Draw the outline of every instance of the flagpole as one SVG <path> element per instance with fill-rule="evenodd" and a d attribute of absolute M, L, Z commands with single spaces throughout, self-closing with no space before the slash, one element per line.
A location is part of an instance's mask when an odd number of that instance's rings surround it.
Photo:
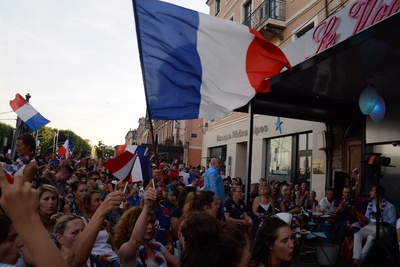
<path fill-rule="evenodd" d="M 132 0 L 133 6 L 133 8 L 135 20 L 136 31 L 138 46 L 142 72 L 142 77 L 144 85 L 145 91 L 146 106 L 149 123 L 149 129 L 151 134 L 153 149 L 154 156 L 155 158 L 155 163 L 158 170 L 159 165 L 157 149 L 157 145 L 155 141 L 153 125 L 152 124 L 151 114 L 149 108 L 149 104 L 147 92 L 146 87 L 147 89 L 147 84 L 146 80 L 145 69 L 143 61 L 143 55 L 141 41 L 140 43 L 141 38 L 138 15 L 136 4 L 136 0 Z M 154 180 L 154 176 L 153 179 L 153 188 L 155 188 Z"/>

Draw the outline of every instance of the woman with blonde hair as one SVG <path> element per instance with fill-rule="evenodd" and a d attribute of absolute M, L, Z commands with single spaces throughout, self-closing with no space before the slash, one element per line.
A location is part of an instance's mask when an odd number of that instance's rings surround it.
<path fill-rule="evenodd" d="M 37 190 L 39 198 L 38 212 L 40 219 L 53 241 L 55 241 L 55 234 L 54 229 L 57 219 L 57 213 L 59 209 L 59 195 L 57 190 L 54 186 L 47 184 L 42 184 Z M 31 252 L 29 248 L 25 247 L 22 251 L 22 256 L 23 260 L 27 265 L 31 266 L 35 266 Z"/>
<path fill-rule="evenodd" d="M 292 186 L 290 185 L 283 185 L 281 189 L 283 197 L 281 198 L 280 205 L 280 213 L 277 215 L 282 216 L 279 218 L 284 218 L 289 225 L 294 229 L 296 228 L 297 216 L 300 211 L 300 206 L 296 204 L 296 198 L 292 197 L 294 190 Z"/>
<path fill-rule="evenodd" d="M 270 216 L 275 214 L 274 200 L 271 196 L 271 187 L 265 182 L 261 184 L 259 188 L 260 194 L 259 196 L 255 198 L 252 207 L 252 212 L 256 218 L 258 223 L 259 224 L 265 217 Z"/>
<path fill-rule="evenodd" d="M 59 195 L 57 190 L 54 186 L 47 184 L 43 184 L 37 189 L 39 197 L 39 207 L 38 212 L 42 222 L 45 227 L 54 240 L 54 227 L 57 220 L 53 217 L 59 210 Z"/>
<path fill-rule="evenodd" d="M 296 204 L 295 198 L 292 197 L 292 191 L 294 191 L 293 187 L 290 185 L 283 185 L 281 189 L 282 195 L 282 196 L 280 204 L 280 211 L 283 212 L 287 212 L 293 214 L 297 214 L 299 211 L 300 213 L 300 207 L 297 205 Z"/>
<path fill-rule="evenodd" d="M 119 192 L 114 192 L 109 194 L 96 210 L 92 216 L 90 221 L 86 226 L 84 219 L 80 216 L 72 214 L 64 215 L 59 218 L 55 226 L 55 231 L 57 244 L 60 249 L 61 253 L 70 267 L 81 267 L 83 266 L 88 267 L 102 265 L 101 256 L 95 257 L 98 255 L 92 255 L 91 252 L 99 232 L 103 227 L 105 218 L 109 213 L 120 205 L 121 201 L 125 199 L 125 195 Z"/>

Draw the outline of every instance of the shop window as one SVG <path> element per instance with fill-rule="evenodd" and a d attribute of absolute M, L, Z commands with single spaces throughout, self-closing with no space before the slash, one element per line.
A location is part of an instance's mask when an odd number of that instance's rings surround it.
<path fill-rule="evenodd" d="M 292 141 L 293 139 L 291 135 L 287 137 L 283 137 L 275 138 L 269 140 L 269 147 L 267 157 L 267 175 L 272 180 L 285 181 L 283 180 L 289 181 L 291 180 L 292 158 Z"/>
<path fill-rule="evenodd" d="M 294 178 L 294 182 L 300 184 L 304 182 L 305 182 L 309 185 L 310 185 L 312 164 L 312 133 L 305 133 L 303 134 L 299 134 L 298 137 L 298 143 L 297 160 L 296 164 L 297 168 L 297 174 Z"/>
<path fill-rule="evenodd" d="M 243 7 L 244 13 L 245 22 L 244 24 L 249 27 L 253 26 L 251 24 L 252 7 L 252 1 L 248 1 L 246 4 L 245 3 Z"/>
<path fill-rule="evenodd" d="M 299 38 L 304 35 L 309 31 L 314 28 L 314 22 L 313 22 L 309 24 L 304 27 L 298 31 L 297 31 L 295 35 L 296 35 L 297 38 Z"/>
<path fill-rule="evenodd" d="M 220 4 L 220 0 L 215 0 L 215 15 L 218 15 L 220 11 L 221 5 Z"/>
<path fill-rule="evenodd" d="M 266 174 L 267 178 L 269 176 L 271 180 L 284 181 L 299 183 L 304 182 L 310 183 L 312 160 L 312 132 L 308 133 L 304 133 L 296 135 L 276 138 L 274 138 L 267 140 Z"/>

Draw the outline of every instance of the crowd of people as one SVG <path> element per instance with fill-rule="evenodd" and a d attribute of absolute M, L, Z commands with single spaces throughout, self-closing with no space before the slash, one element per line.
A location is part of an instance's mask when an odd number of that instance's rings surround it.
<path fill-rule="evenodd" d="M 258 184 L 254 184 L 246 204 L 244 198 L 245 187 L 241 178 L 225 176 L 220 169 L 221 161 L 217 158 L 211 159 L 209 167 L 195 166 L 162 163 L 158 166 L 153 165 L 153 179 L 132 183 L 117 180 L 103 165 L 103 160 L 85 159 L 78 156 L 67 159 L 54 154 L 48 156 L 41 165 L 35 159 L 35 142 L 31 135 L 23 135 L 16 140 L 17 160 L 6 166 L 0 176 L 0 186 L 2 195 L 0 199 L 0 265 L 13 266 L 86 266 L 112 267 L 127 266 L 289 266 L 310 219 L 323 214 L 335 214 L 335 220 L 330 221 L 335 231 L 334 242 L 341 246 L 346 236 L 354 236 L 354 253 L 352 259 L 356 265 L 366 256 L 374 238 L 375 199 L 379 200 L 384 221 L 393 226 L 397 220 L 394 205 L 384 199 L 384 188 L 374 186 L 369 194 L 373 202 L 362 208 L 352 197 L 352 187 L 343 188 L 343 196 L 335 199 L 333 188 L 328 188 L 325 197 L 318 202 L 315 191 L 309 191 L 307 183 L 298 184 L 261 178 Z M 362 246 L 363 238 L 368 241 Z"/>

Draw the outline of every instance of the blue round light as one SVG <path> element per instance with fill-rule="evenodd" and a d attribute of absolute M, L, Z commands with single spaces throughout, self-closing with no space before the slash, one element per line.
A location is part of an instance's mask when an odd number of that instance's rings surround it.
<path fill-rule="evenodd" d="M 374 122 L 378 122 L 382 121 L 385 115 L 386 108 L 385 103 L 383 99 L 379 94 L 377 103 L 374 108 L 370 113 L 369 115 Z"/>
<path fill-rule="evenodd" d="M 375 107 L 378 101 L 378 95 L 376 91 L 372 86 L 368 85 L 366 89 L 362 92 L 359 98 L 359 106 L 362 113 L 366 115 L 370 114 L 371 112 Z"/>

